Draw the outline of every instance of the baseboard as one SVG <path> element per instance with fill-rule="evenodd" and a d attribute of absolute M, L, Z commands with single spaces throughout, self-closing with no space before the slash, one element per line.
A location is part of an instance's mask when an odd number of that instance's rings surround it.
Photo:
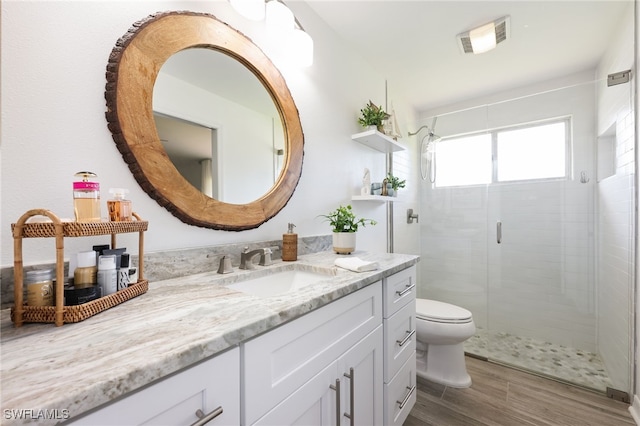
<path fill-rule="evenodd" d="M 634 395 L 633 402 L 633 404 L 629 407 L 629 411 L 632 417 L 636 424 L 640 426 L 640 398 L 636 395 Z"/>

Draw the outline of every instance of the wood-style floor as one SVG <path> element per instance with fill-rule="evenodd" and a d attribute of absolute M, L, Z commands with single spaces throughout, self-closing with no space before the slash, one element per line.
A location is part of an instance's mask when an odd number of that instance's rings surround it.
<path fill-rule="evenodd" d="M 419 378 L 417 402 L 403 426 L 471 426 L 499 425 L 520 426 L 532 425 L 539 426 L 603 426 L 636 425 L 628 410 L 629 404 L 609 399 L 605 395 L 586 390 L 478 359 L 466 357 L 468 371 L 472 378 L 472 387 L 465 389 L 458 389 L 432 383 Z"/>

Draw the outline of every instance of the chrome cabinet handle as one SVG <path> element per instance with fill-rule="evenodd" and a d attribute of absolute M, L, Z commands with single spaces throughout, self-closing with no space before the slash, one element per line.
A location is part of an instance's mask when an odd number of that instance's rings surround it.
<path fill-rule="evenodd" d="M 413 393 L 415 392 L 416 387 L 415 385 L 411 387 L 408 387 L 407 385 L 406 389 L 408 389 L 408 393 L 407 394 L 402 401 L 396 401 L 399 405 L 399 409 L 403 409 L 406 404 L 410 398 Z"/>
<path fill-rule="evenodd" d="M 340 401 L 340 379 L 336 379 L 335 384 L 336 385 L 330 385 L 330 389 L 335 390 L 336 392 L 336 426 L 340 425 L 341 416 Z"/>
<path fill-rule="evenodd" d="M 355 388 L 354 369 L 350 367 L 349 374 L 345 373 L 342 375 L 350 379 L 350 408 L 351 412 L 349 413 L 344 412 L 344 416 L 350 419 L 350 425 L 353 426 L 355 425 L 354 418 L 355 409 L 354 411 Z"/>
<path fill-rule="evenodd" d="M 496 231 L 497 235 L 497 244 L 501 244 L 502 234 L 502 223 L 501 221 L 497 221 L 497 227 Z"/>
<path fill-rule="evenodd" d="M 401 347 L 409 341 L 416 332 L 415 328 L 414 330 L 410 331 L 407 331 L 407 335 L 405 337 L 402 341 L 398 340 L 396 340 L 397 344 Z"/>
<path fill-rule="evenodd" d="M 414 282 L 414 284 L 406 286 L 406 288 L 401 291 L 396 291 L 396 294 L 401 297 L 405 295 L 405 294 L 409 292 L 414 288 L 416 284 Z"/>
<path fill-rule="evenodd" d="M 205 425 L 223 413 L 223 409 L 221 405 L 206 415 L 201 409 L 196 410 L 196 415 L 199 419 L 190 426 L 201 426 Z"/>

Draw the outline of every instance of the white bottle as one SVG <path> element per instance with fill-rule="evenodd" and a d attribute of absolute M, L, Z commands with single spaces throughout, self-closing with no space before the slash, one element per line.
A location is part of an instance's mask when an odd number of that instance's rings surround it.
<path fill-rule="evenodd" d="M 103 297 L 117 292 L 117 282 L 116 259 L 116 255 L 100 255 L 98 263 L 98 268 L 97 277 L 98 285 L 102 290 L 102 295 Z"/>

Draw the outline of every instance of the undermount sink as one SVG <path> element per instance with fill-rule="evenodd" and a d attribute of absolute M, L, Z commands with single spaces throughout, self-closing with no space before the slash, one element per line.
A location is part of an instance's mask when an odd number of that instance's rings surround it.
<path fill-rule="evenodd" d="M 306 270 L 294 269 L 296 270 L 276 270 L 271 273 L 228 285 L 226 287 L 239 291 L 261 297 L 270 297 L 296 291 L 322 281 L 326 280 L 335 275 L 335 271 L 332 272 L 328 270 L 326 273 Z"/>

